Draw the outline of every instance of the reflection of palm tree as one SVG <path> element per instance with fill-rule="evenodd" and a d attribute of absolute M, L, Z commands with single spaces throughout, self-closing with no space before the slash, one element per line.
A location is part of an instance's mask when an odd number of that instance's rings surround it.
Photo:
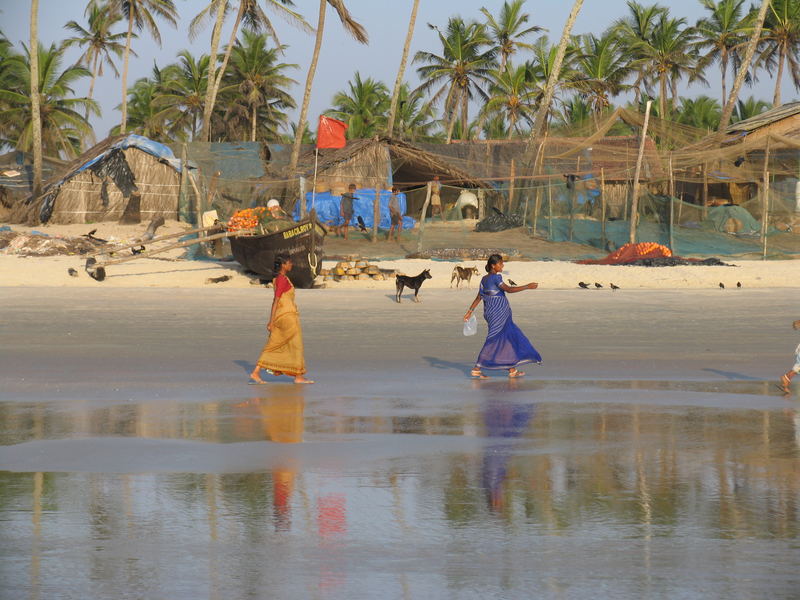
<path fill-rule="evenodd" d="M 489 393 L 484 405 L 483 414 L 486 437 L 492 440 L 486 445 L 482 465 L 482 482 L 491 508 L 495 510 L 504 508 L 505 500 L 503 487 L 507 474 L 507 466 L 515 445 L 507 440 L 521 437 L 526 433 L 535 410 L 535 405 L 530 403 L 516 403 L 507 398 L 507 392 L 494 392 Z"/>

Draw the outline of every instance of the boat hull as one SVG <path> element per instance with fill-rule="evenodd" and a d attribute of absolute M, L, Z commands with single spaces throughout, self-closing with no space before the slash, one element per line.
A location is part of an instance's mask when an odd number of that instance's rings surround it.
<path fill-rule="evenodd" d="M 288 276 L 296 288 L 311 288 L 321 269 L 323 253 L 323 241 L 326 233 L 324 227 L 314 220 L 307 219 L 296 223 L 292 227 L 271 234 L 261 235 L 230 237 L 230 244 L 234 258 L 247 270 L 259 275 L 264 279 L 271 280 L 275 275 L 273 268 L 276 255 L 286 255 L 292 259 L 293 267 Z"/>

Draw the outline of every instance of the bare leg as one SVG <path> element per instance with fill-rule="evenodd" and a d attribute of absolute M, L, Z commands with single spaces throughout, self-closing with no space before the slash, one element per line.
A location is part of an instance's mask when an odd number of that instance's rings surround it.
<path fill-rule="evenodd" d="M 299 384 L 311 384 L 316 383 L 312 380 L 310 380 L 306 378 L 302 375 L 297 375 L 296 377 L 295 375 L 294 383 Z"/>
<path fill-rule="evenodd" d="M 781 379 L 781 383 L 784 390 L 787 394 L 790 390 L 791 381 L 796 374 L 794 370 L 790 370 L 783 375 L 782 375 Z"/>
<path fill-rule="evenodd" d="M 261 369 L 257 364 L 256 366 L 252 372 L 251 371 L 250 378 L 251 380 L 257 383 L 263 383 L 265 382 L 261 379 L 260 374 Z"/>

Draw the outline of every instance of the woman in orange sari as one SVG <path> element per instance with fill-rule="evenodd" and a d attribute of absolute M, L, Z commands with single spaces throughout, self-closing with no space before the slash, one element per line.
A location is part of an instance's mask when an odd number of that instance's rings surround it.
<path fill-rule="evenodd" d="M 274 296 L 267 330 L 271 333 L 250 376 L 250 384 L 261 384 L 265 383 L 260 376 L 260 369 L 266 369 L 276 376 L 283 374 L 293 376 L 295 383 L 309 384 L 314 382 L 304 377 L 306 371 L 304 357 L 303 343 L 298 310 L 295 303 L 295 289 L 287 275 L 293 265 L 291 259 L 285 256 L 278 256 L 275 260 L 274 270 L 277 274 L 273 280 Z"/>

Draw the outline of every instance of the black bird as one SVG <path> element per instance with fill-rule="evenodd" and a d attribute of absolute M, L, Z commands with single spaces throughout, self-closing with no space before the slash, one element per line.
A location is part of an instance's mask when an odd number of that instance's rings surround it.
<path fill-rule="evenodd" d="M 604 287 L 600 284 L 596 282 L 594 284 L 595 288 L 600 289 Z"/>
<path fill-rule="evenodd" d="M 359 228 L 362 232 L 367 232 L 367 229 L 364 221 L 362 217 L 359 215 L 358 217 L 357 215 L 357 220 Z"/>
<path fill-rule="evenodd" d="M 563 175 L 566 180 L 566 185 L 567 189 L 572 190 L 578 177 L 576 175 L 572 174 L 565 174 Z"/>
<path fill-rule="evenodd" d="M 133 255 L 137 255 L 143 253 L 146 249 L 144 245 L 140 245 L 140 247 L 138 248 L 132 248 L 131 251 Z"/>
<path fill-rule="evenodd" d="M 589 289 L 589 284 L 581 281 L 581 282 L 578 283 L 578 286 L 584 289 Z"/>
<path fill-rule="evenodd" d="M 68 268 L 68 274 L 73 277 L 78 277 L 78 273 L 76 269 L 72 268 Z"/>
<path fill-rule="evenodd" d="M 734 162 L 735 167 L 739 167 L 744 163 L 745 159 L 743 156 L 739 156 Z"/>
<path fill-rule="evenodd" d="M 719 288 L 721 289 L 725 289 L 725 287 L 723 283 L 721 281 L 719 284 Z"/>
<path fill-rule="evenodd" d="M 737 288 L 741 288 L 742 286 L 741 282 L 737 282 Z"/>
<path fill-rule="evenodd" d="M 517 285 L 513 280 L 509 279 L 508 278 L 508 283 L 512 286 L 516 287 Z"/>
<path fill-rule="evenodd" d="M 82 235 L 83 238 L 101 243 L 107 243 L 107 240 L 99 238 L 94 235 L 98 229 L 94 229 L 89 232 L 85 234 Z"/>
<path fill-rule="evenodd" d="M 620 289 L 620 287 L 612 283 L 610 283 L 610 288 L 611 286 L 612 291 L 619 289 Z"/>

